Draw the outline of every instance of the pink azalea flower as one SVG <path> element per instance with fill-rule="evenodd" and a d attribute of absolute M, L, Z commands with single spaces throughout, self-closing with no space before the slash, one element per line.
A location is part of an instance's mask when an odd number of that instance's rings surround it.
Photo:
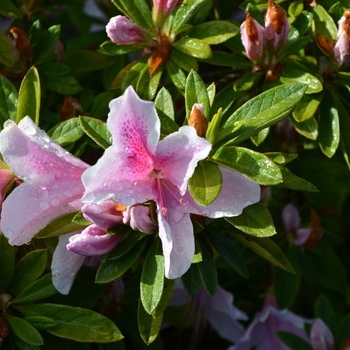
<path fill-rule="evenodd" d="M 170 302 L 170 306 L 180 306 L 185 304 L 189 305 L 186 317 L 189 322 L 194 323 L 195 332 L 198 333 L 203 314 L 205 318 L 220 336 L 228 341 L 235 342 L 244 334 L 244 327 L 237 320 L 247 320 L 248 316 L 233 305 L 233 295 L 222 288 L 218 286 L 214 296 L 210 297 L 207 293 L 202 285 L 194 297 L 189 297 L 184 288 L 180 278 L 176 283 L 173 293 L 172 299 Z"/>
<path fill-rule="evenodd" d="M 350 63 L 350 39 L 346 31 L 346 27 L 350 28 L 350 10 L 344 12 L 344 14 L 338 22 L 338 39 L 334 47 L 334 59 L 337 63 L 339 67 L 341 67 Z"/>
<path fill-rule="evenodd" d="M 162 27 L 165 21 L 175 7 L 179 1 L 180 0 L 153 0 L 153 19 L 154 23 L 158 28 Z"/>
<path fill-rule="evenodd" d="M 226 350 L 249 350 L 253 348 L 256 350 L 291 350 L 278 337 L 277 332 L 288 332 L 294 334 L 306 341 L 309 342 L 303 324 L 311 322 L 301 317 L 286 309 L 282 310 L 278 310 L 273 296 L 269 295 L 262 310 L 256 314 L 252 322 L 246 330 L 241 339 L 239 339 L 237 343 Z"/>
<path fill-rule="evenodd" d="M 5 236 L 9 238 L 9 243 L 13 245 L 21 245 L 30 242 L 33 236 L 54 219 L 64 214 L 75 211 L 80 209 L 81 205 L 80 199 L 84 191 L 81 179 L 82 174 L 88 165 L 70 154 L 49 138 L 44 132 L 39 129 L 29 117 L 26 117 L 19 122 L 18 126 L 12 121 L 7 121 L 0 135 L 0 150 L 6 163 L 17 177 L 25 182 L 13 190 L 3 203 L 1 219 L 1 229 Z M 20 214 L 20 220 L 17 219 Z"/>
<path fill-rule="evenodd" d="M 318 318 L 313 322 L 311 330 L 310 335 L 311 344 L 314 350 L 333 350 L 334 348 L 334 339 L 333 335 L 328 327 L 322 320 L 323 319 Z"/>
<path fill-rule="evenodd" d="M 136 205 L 132 206 L 128 206 L 126 210 L 123 213 L 123 224 L 129 224 L 133 230 L 138 231 L 149 234 L 153 233 L 157 230 L 157 225 L 151 220 L 148 207 L 140 205 Z"/>
<path fill-rule="evenodd" d="M 189 213 L 199 213 L 210 217 L 235 216 L 240 214 L 244 207 L 258 201 L 260 196 L 260 187 L 240 174 L 222 168 L 223 178 L 222 190 L 216 201 L 207 207 L 202 207 L 196 204 L 186 192 L 188 180 L 192 175 L 198 162 L 207 157 L 211 149 L 211 144 L 203 138 L 198 137 L 194 128 L 189 126 L 183 126 L 179 130 L 159 141 L 160 133 L 160 122 L 152 102 L 140 100 L 131 86 L 123 96 L 111 101 L 107 125 L 113 136 L 113 143 L 95 165 L 88 169 L 82 177 L 86 190 L 83 200 L 86 203 L 101 203 L 107 199 L 112 199 L 123 205 L 132 205 L 153 200 L 157 206 L 157 211 L 159 234 L 162 241 L 165 264 L 165 274 L 167 278 L 175 279 L 185 273 L 190 266 L 194 255 L 194 243 L 193 228 Z"/>

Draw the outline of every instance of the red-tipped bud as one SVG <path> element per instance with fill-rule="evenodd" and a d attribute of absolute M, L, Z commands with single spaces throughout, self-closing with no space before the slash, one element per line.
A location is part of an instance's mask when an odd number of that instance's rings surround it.
<path fill-rule="evenodd" d="M 18 27 L 14 27 L 9 30 L 7 36 L 13 48 L 15 59 L 18 59 L 20 53 L 24 55 L 26 59 L 30 59 L 31 53 L 30 42 L 28 36 L 25 31 Z"/>
<path fill-rule="evenodd" d="M 191 111 L 189 120 L 188 124 L 189 126 L 193 126 L 196 130 L 198 136 L 203 137 L 206 135 L 206 132 L 208 128 L 208 121 L 204 116 L 204 109 L 202 104 L 194 104 Z"/>

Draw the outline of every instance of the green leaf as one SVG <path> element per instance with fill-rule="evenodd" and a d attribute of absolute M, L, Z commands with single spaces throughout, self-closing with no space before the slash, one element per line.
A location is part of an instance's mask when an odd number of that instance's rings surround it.
<path fill-rule="evenodd" d="M 25 255 L 18 263 L 15 268 L 14 272 L 14 276 L 12 286 L 10 291 L 12 295 L 17 295 L 24 289 L 40 277 L 44 271 L 46 267 L 48 255 L 47 257 L 47 249 L 37 249 Z"/>
<path fill-rule="evenodd" d="M 291 108 L 295 106 L 301 99 L 307 87 L 305 84 L 285 84 L 287 85 L 278 86 L 267 91 L 253 98 L 238 109 L 229 117 L 225 124 L 220 136 L 221 139 L 232 140 L 229 142 L 233 142 L 237 143 L 249 137 L 263 129 L 272 125 L 284 119 Z M 238 122 L 242 122 L 242 126 L 235 132 L 235 127 Z"/>
<path fill-rule="evenodd" d="M 189 74 L 186 81 L 185 99 L 186 109 L 186 117 L 188 121 L 192 108 L 195 103 L 199 103 L 203 105 L 204 109 L 204 115 L 207 119 L 210 115 L 210 103 L 208 94 L 207 89 L 203 81 L 197 72 L 192 70 Z"/>
<path fill-rule="evenodd" d="M 140 287 L 141 292 L 140 297 L 145 311 L 150 314 L 155 310 L 161 299 L 164 283 L 164 257 L 162 252 L 162 248 L 160 239 L 157 239 L 149 249 L 144 262 L 142 271 Z"/>
<path fill-rule="evenodd" d="M 0 10 L 0 14 L 6 17 L 17 18 L 22 18 L 22 16 L 20 12 L 16 6 L 9 0 L 3 0 L 1 1 Z"/>
<path fill-rule="evenodd" d="M 245 69 L 252 69 L 253 65 L 253 63 L 246 58 L 244 58 L 238 55 L 220 51 L 212 51 L 212 56 L 204 60 L 203 61 L 209 64 L 215 65 L 218 66 L 224 66 Z"/>
<path fill-rule="evenodd" d="M 56 142 L 62 146 L 66 146 L 67 145 L 75 142 L 79 140 L 84 134 L 84 132 L 81 126 L 78 118 L 71 118 L 60 123 L 48 131 L 48 135 Z"/>
<path fill-rule="evenodd" d="M 298 122 L 293 118 L 289 118 L 292 123 L 294 127 L 298 132 L 299 133 L 307 138 L 312 140 L 316 140 L 318 136 L 318 124 L 315 118 L 316 117 L 311 117 L 306 120 L 302 122 Z"/>
<path fill-rule="evenodd" d="M 293 68 L 288 68 L 288 67 L 283 69 L 283 74 L 280 78 L 281 83 L 291 83 L 293 82 L 307 84 L 307 88 L 305 92 L 307 94 L 311 94 L 320 92 L 323 88 L 322 82 L 314 76 L 309 73 L 301 71 Z"/>
<path fill-rule="evenodd" d="M 173 103 L 171 95 L 165 87 L 162 87 L 162 88 L 158 93 L 154 102 L 154 105 L 157 110 L 158 114 L 161 114 L 162 116 L 166 115 L 167 119 L 171 119 L 173 122 L 175 119 Z M 160 123 L 163 123 L 162 119 Z"/>
<path fill-rule="evenodd" d="M 97 51 L 106 55 L 114 56 L 126 54 L 134 52 L 143 51 L 144 47 L 140 45 L 117 45 L 111 41 L 109 40 L 101 44 L 99 50 Z"/>
<path fill-rule="evenodd" d="M 12 279 L 14 271 L 15 257 L 14 247 L 9 244 L 7 238 L 0 232 L 0 294 L 6 292 L 9 285 Z"/>
<path fill-rule="evenodd" d="M 277 332 L 278 337 L 283 341 L 283 343 L 293 350 L 313 350 L 309 343 L 308 343 L 294 334 L 286 332 Z"/>
<path fill-rule="evenodd" d="M 142 98 L 148 100 L 153 100 L 154 97 L 157 91 L 160 80 L 162 73 L 162 66 L 154 73 L 153 73 L 152 77 L 150 76 L 149 67 L 147 63 L 142 70 L 141 69 L 140 74 L 136 81 L 136 84 L 135 89 L 141 99 Z"/>
<path fill-rule="evenodd" d="M 333 96 L 330 92 L 329 94 L 325 95 L 321 103 L 319 110 L 319 132 L 318 139 L 321 149 L 324 154 L 330 158 L 334 155 L 338 147 L 340 140 L 340 132 L 339 117 L 338 112 L 337 105 Z"/>
<path fill-rule="evenodd" d="M 39 122 L 40 102 L 41 95 L 40 84 L 40 79 L 37 70 L 33 65 L 27 73 L 22 81 L 19 92 L 18 101 L 18 105 L 17 116 L 16 121 L 17 123 L 26 116 L 29 116 L 38 126 Z"/>
<path fill-rule="evenodd" d="M 16 345 L 12 344 L 13 348 L 8 349 L 6 348 L 3 350 L 19 350 L 17 349 L 26 350 L 40 350 L 39 346 L 33 345 L 26 342 L 21 339 L 14 333 L 12 333 L 11 336 L 12 337 L 8 339 L 10 340 L 11 338 L 15 344 Z M 5 342 L 6 346 L 8 345 Z"/>
<path fill-rule="evenodd" d="M 220 108 L 216 114 L 213 117 L 210 123 L 209 124 L 206 134 L 206 139 L 213 145 L 215 145 L 218 132 L 218 131 L 220 127 L 222 116 L 222 109 Z"/>
<path fill-rule="evenodd" d="M 214 260 L 212 255 L 208 247 L 209 242 L 206 242 L 205 238 L 201 235 L 197 235 L 196 239 L 200 246 L 202 252 L 202 256 L 203 260 L 196 264 L 204 287 L 207 292 L 209 296 L 213 297 L 216 291 L 218 282 L 217 277 L 217 272 Z"/>
<path fill-rule="evenodd" d="M 13 332 L 22 340 L 30 344 L 35 345 L 43 345 L 43 340 L 39 332 L 31 325 L 22 318 L 17 317 L 9 314 L 6 311 L 5 315 L 4 315 L 10 326 L 12 332 Z"/>
<path fill-rule="evenodd" d="M 256 134 L 251 136 L 251 140 L 254 144 L 254 145 L 258 146 L 265 140 L 269 133 L 270 128 L 266 128 L 262 130 L 261 130 Z"/>
<path fill-rule="evenodd" d="M 217 20 L 213 21 L 206 22 L 194 27 L 187 33 L 187 37 L 200 39 L 211 45 L 215 44 L 219 44 L 231 38 L 239 33 L 239 28 L 234 24 L 228 21 Z"/>
<path fill-rule="evenodd" d="M 191 178 L 190 178 L 188 186 L 189 192 L 194 200 L 199 204 L 203 206 L 206 206 L 210 204 L 216 199 L 219 194 L 221 190 L 222 184 L 222 175 L 220 170 L 216 164 L 209 162 L 203 161 L 199 162 Z"/>
<path fill-rule="evenodd" d="M 51 77 L 51 78 L 60 76 L 64 76 L 71 73 L 71 71 L 72 71 L 70 67 L 64 64 L 56 62 L 52 62 L 48 63 L 42 64 L 38 67 L 38 71 L 40 75 L 45 75 Z"/>
<path fill-rule="evenodd" d="M 288 163 L 292 161 L 298 156 L 297 154 L 293 154 L 278 152 L 268 152 L 263 154 L 270 158 L 273 162 L 283 165 Z"/>
<path fill-rule="evenodd" d="M 207 232 L 209 238 L 212 244 L 218 253 L 242 276 L 249 279 L 249 273 L 243 257 L 240 251 L 234 244 L 230 239 L 219 233 Z"/>
<path fill-rule="evenodd" d="M 163 313 L 167 307 L 171 299 L 173 292 L 173 291 L 175 284 L 175 280 L 170 280 L 166 278 L 164 278 L 164 287 L 162 293 L 161 298 L 157 306 L 153 312 L 152 313 L 152 317 L 157 317 Z"/>
<path fill-rule="evenodd" d="M 318 298 L 315 305 L 315 316 L 322 319 L 329 328 L 334 335 L 337 333 L 338 327 L 337 318 L 333 307 L 328 298 L 323 294 L 321 294 Z"/>
<path fill-rule="evenodd" d="M 269 238 L 261 238 L 233 232 L 230 232 L 231 235 L 243 244 L 268 261 L 285 270 L 292 273 L 296 273 L 294 269 L 286 257 L 278 246 Z"/>
<path fill-rule="evenodd" d="M 243 210 L 242 214 L 236 217 L 230 217 L 224 219 L 240 230 L 250 235 L 258 237 L 270 237 L 276 233 L 273 221 L 271 215 L 266 207 L 259 203 L 255 203 L 257 204 L 250 205 Z"/>
<path fill-rule="evenodd" d="M 19 293 L 16 298 L 12 300 L 12 304 L 20 304 L 33 303 L 43 299 L 54 295 L 58 293 L 58 292 L 51 282 L 52 278 L 52 274 L 50 273 L 45 275 L 28 286 Z"/>
<path fill-rule="evenodd" d="M 73 222 L 72 221 L 75 216 L 78 212 L 73 212 L 66 214 L 59 217 L 50 222 L 47 226 L 38 232 L 33 238 L 46 238 L 58 236 L 85 228 L 87 226 L 80 225 Z"/>
<path fill-rule="evenodd" d="M 201 277 L 198 269 L 197 264 L 192 264 L 187 272 L 181 276 L 181 279 L 185 289 L 187 293 L 190 297 L 192 297 L 196 294 L 199 289 L 201 285 Z"/>
<path fill-rule="evenodd" d="M 48 332 L 56 336 L 81 342 L 94 342 L 105 343 L 117 341 L 124 338 L 114 323 L 104 316 L 94 311 L 65 305 L 47 304 L 29 304 L 27 305 L 16 306 L 16 309 L 26 316 L 44 316 L 52 319 L 59 324 L 52 328 L 45 330 Z"/>
<path fill-rule="evenodd" d="M 77 79 L 71 76 L 49 76 L 46 75 L 42 76 L 43 84 L 47 89 L 51 90 L 63 95 L 73 95 L 83 90 Z"/>
<path fill-rule="evenodd" d="M 92 222 L 84 218 L 82 211 L 78 211 L 77 213 L 72 220 L 72 222 L 73 222 L 80 225 L 88 226 L 92 224 Z"/>
<path fill-rule="evenodd" d="M 148 314 L 144 309 L 142 304 L 139 300 L 138 307 L 138 311 L 137 316 L 138 322 L 138 326 L 141 337 L 146 344 L 148 345 L 155 341 L 160 331 L 160 329 L 162 322 L 163 314 L 158 315 L 157 317 L 153 317 L 153 316 Z"/>
<path fill-rule="evenodd" d="M 114 58 L 100 53 L 95 51 L 89 50 L 78 50 L 76 51 L 72 51 L 65 55 L 63 63 L 67 65 L 73 69 L 71 70 L 78 71 L 88 71 L 99 70 L 107 68 L 111 66 L 114 62 Z"/>
<path fill-rule="evenodd" d="M 294 111 L 293 110 L 293 115 L 294 119 L 298 122 L 302 122 L 310 118 L 314 115 L 318 108 L 323 96 L 322 92 L 321 94 L 305 95 L 302 99 L 297 105 Z"/>
<path fill-rule="evenodd" d="M 100 146 L 104 149 L 108 148 L 111 144 L 111 134 L 107 127 L 106 123 L 98 119 L 93 118 L 84 116 L 80 116 L 79 118 L 80 124 L 84 132 L 93 140 Z"/>
<path fill-rule="evenodd" d="M 198 71 L 198 64 L 196 59 L 185 54 L 180 51 L 176 50 L 173 50 L 170 54 L 170 56 L 171 60 L 183 70 L 187 72 L 190 72 L 191 70 Z"/>
<path fill-rule="evenodd" d="M 304 4 L 302 3 L 294 2 L 290 4 L 288 8 L 288 14 L 293 17 L 297 17 L 298 16 L 302 13 L 304 6 Z"/>
<path fill-rule="evenodd" d="M 145 249 L 148 242 L 149 237 L 147 236 L 136 243 L 136 245 L 120 258 L 112 259 L 108 259 L 102 262 L 97 272 L 96 277 L 96 283 L 108 283 L 112 282 L 116 279 L 123 275 L 134 263 L 138 259 Z"/>
<path fill-rule="evenodd" d="M 35 328 L 38 330 L 45 330 L 53 327 L 57 325 L 58 323 L 52 319 L 47 317 L 41 316 L 31 316 L 27 317 L 24 317 L 23 320 L 24 320 L 30 324 Z"/>
<path fill-rule="evenodd" d="M 256 82 L 260 80 L 263 76 L 261 72 L 255 72 L 253 73 L 248 73 L 244 74 L 241 78 L 237 79 L 233 84 L 233 89 L 237 92 L 244 92 L 249 90 L 254 86 Z"/>
<path fill-rule="evenodd" d="M 246 148 L 231 146 L 220 147 L 210 159 L 213 162 L 243 174 L 254 181 L 264 185 L 270 185 L 282 182 L 282 175 L 277 165 L 264 155 Z"/>
<path fill-rule="evenodd" d="M 166 68 L 169 75 L 172 81 L 177 88 L 181 91 L 185 91 L 186 83 L 186 76 L 181 68 L 170 59 L 169 59 L 166 64 Z"/>
<path fill-rule="evenodd" d="M 16 89 L 12 83 L 2 75 L 0 75 L 0 121 L 1 127 L 5 121 L 9 119 L 16 120 L 17 110 L 18 98 L 18 94 Z"/>
<path fill-rule="evenodd" d="M 189 56 L 202 59 L 207 59 L 211 58 L 212 54 L 210 46 L 205 42 L 199 39 L 191 38 L 183 38 L 173 43 L 173 48 L 179 51 L 184 53 Z"/>
<path fill-rule="evenodd" d="M 15 63 L 14 54 L 13 55 L 13 50 L 9 41 L 5 34 L 0 30 L 0 64 L 3 64 L 9 67 L 13 67 Z"/>
<path fill-rule="evenodd" d="M 319 4 L 317 6 L 312 9 L 313 14 L 314 18 L 314 26 L 315 34 L 318 36 L 323 36 L 327 39 L 334 40 L 332 41 L 337 41 L 337 27 L 332 18 L 324 8 Z"/>
<path fill-rule="evenodd" d="M 216 91 L 216 86 L 214 82 L 212 84 L 207 87 L 207 91 L 209 99 L 210 106 L 212 106 L 214 102 Z"/>

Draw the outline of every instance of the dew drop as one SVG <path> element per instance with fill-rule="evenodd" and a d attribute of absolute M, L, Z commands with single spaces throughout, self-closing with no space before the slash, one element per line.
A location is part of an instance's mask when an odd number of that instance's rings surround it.
<path fill-rule="evenodd" d="M 237 196 L 240 198 L 244 197 L 243 196 L 243 194 L 242 193 Z"/>
<path fill-rule="evenodd" d="M 60 200 L 56 198 L 55 198 L 51 201 L 51 205 L 54 206 L 56 206 L 60 204 Z"/>
<path fill-rule="evenodd" d="M 47 201 L 41 201 L 39 205 L 42 210 L 45 210 L 49 208 L 50 207 L 49 203 L 45 202 Z"/>
<path fill-rule="evenodd" d="M 44 197 L 48 197 L 49 194 L 47 190 L 43 190 L 42 195 Z"/>
<path fill-rule="evenodd" d="M 178 246 L 179 247 L 176 247 L 175 251 L 177 252 L 175 253 L 182 254 L 184 252 L 184 248 L 182 246 Z"/>
<path fill-rule="evenodd" d="M 107 187 L 107 182 L 103 182 L 103 187 Z"/>
<path fill-rule="evenodd" d="M 35 135 L 37 131 L 35 127 L 33 126 L 28 126 L 25 131 L 28 136 L 33 136 Z"/>

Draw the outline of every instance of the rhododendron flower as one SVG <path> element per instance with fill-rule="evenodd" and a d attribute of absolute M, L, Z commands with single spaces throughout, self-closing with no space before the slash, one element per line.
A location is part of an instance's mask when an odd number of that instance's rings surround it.
<path fill-rule="evenodd" d="M 180 0 L 153 0 L 153 14 L 152 12 L 153 20 L 154 24 L 160 29 L 163 25 L 165 21 L 175 7 L 179 1 Z"/>
<path fill-rule="evenodd" d="M 105 152 L 98 162 L 84 173 L 82 178 L 86 189 L 83 201 L 87 203 L 101 203 L 107 199 L 112 199 L 123 205 L 132 205 L 152 200 L 156 203 L 159 233 L 162 243 L 165 262 L 165 276 L 172 279 L 181 276 L 190 267 L 194 254 L 194 243 L 193 228 L 189 213 L 198 213 L 212 217 L 231 216 L 239 215 L 245 206 L 257 202 L 260 196 L 260 186 L 240 174 L 224 169 L 222 190 L 216 201 L 207 207 L 201 207 L 186 193 L 188 181 L 192 175 L 198 162 L 207 157 L 211 149 L 211 144 L 203 138 L 197 136 L 195 129 L 189 126 L 184 126 L 160 141 L 160 121 L 152 102 L 140 100 L 131 86 L 123 96 L 111 101 L 107 124 L 113 138 L 113 144 Z"/>
<path fill-rule="evenodd" d="M 350 10 L 347 10 L 338 22 L 338 39 L 334 47 L 334 59 L 337 63 L 339 67 L 346 65 L 350 63 Z"/>
<path fill-rule="evenodd" d="M 334 348 L 334 339 L 333 335 L 328 327 L 322 320 L 323 319 L 318 318 L 313 322 L 312 327 L 310 333 L 310 338 L 311 344 L 314 350 L 333 350 Z"/>
<path fill-rule="evenodd" d="M 194 297 L 189 297 L 184 288 L 180 279 L 175 281 L 176 283 L 169 306 L 180 306 L 188 303 L 188 308 L 186 311 L 186 319 L 190 322 L 194 324 L 195 332 L 198 332 L 203 315 L 210 324 L 221 337 L 231 342 L 235 342 L 244 334 L 244 327 L 237 320 L 247 320 L 248 316 L 233 305 L 233 295 L 222 288 L 219 285 L 213 297 L 209 296 L 202 285 Z"/>
<path fill-rule="evenodd" d="M 81 205 L 80 199 L 84 191 L 81 179 L 82 172 L 89 166 L 79 159 L 73 156 L 50 139 L 44 132 L 39 129 L 29 117 L 24 117 L 17 126 L 13 121 L 7 121 L 0 135 L 0 150 L 5 161 L 16 176 L 25 182 L 14 189 L 6 199 L 3 204 L 1 219 L 1 229 L 5 236 L 9 238 L 9 243 L 13 245 L 21 245 L 30 242 L 33 236 L 54 219 L 64 214 L 75 211 L 80 209 Z M 20 220 L 17 219 L 20 212 Z"/>
<path fill-rule="evenodd" d="M 123 213 L 123 223 L 130 225 L 133 230 L 140 231 L 144 233 L 150 234 L 156 232 L 157 226 L 150 217 L 150 212 L 148 207 L 140 205 L 135 205 L 133 206 L 128 206 Z"/>
<path fill-rule="evenodd" d="M 263 308 L 260 312 L 256 314 L 252 322 L 246 330 L 243 336 L 235 345 L 230 347 L 228 350 L 249 350 L 253 348 L 257 350 L 289 350 L 291 349 L 279 339 L 277 332 L 289 332 L 309 342 L 303 325 L 310 322 L 310 321 L 301 317 L 286 309 L 282 310 L 278 310 L 274 297 L 270 294 L 266 300 Z"/>

